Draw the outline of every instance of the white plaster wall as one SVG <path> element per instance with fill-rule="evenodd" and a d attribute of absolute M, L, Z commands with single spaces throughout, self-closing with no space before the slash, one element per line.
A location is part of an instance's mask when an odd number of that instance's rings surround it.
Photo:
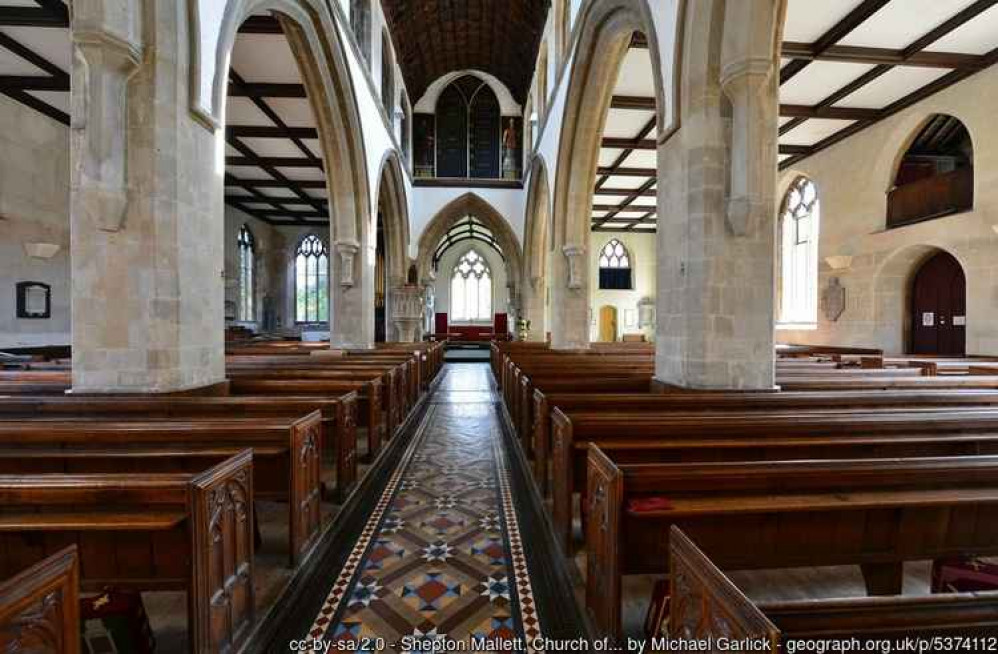
<path fill-rule="evenodd" d="M 453 247 L 446 251 L 441 259 L 434 287 L 435 300 L 434 313 L 449 313 L 450 301 L 450 286 L 452 272 L 458 261 L 470 250 L 474 249 L 487 260 L 493 276 L 492 295 L 492 313 L 510 313 L 508 305 L 509 301 L 508 276 L 505 263 L 495 250 L 481 244 L 474 244 L 466 242 Z M 455 322 L 451 319 L 449 324 L 461 324 Z"/>
<path fill-rule="evenodd" d="M 998 105 L 998 69 L 991 67 L 808 159 L 781 175 L 780 195 L 798 174 L 805 174 L 815 181 L 820 194 L 822 216 L 819 246 L 819 297 L 832 276 L 838 276 L 846 290 L 846 310 L 836 323 L 827 320 L 820 308 L 817 331 L 776 331 L 776 341 L 881 347 L 890 352 L 901 352 L 905 346 L 906 296 L 913 271 L 933 247 L 947 250 L 962 263 L 967 279 L 967 351 L 971 354 L 998 355 L 998 237 L 992 227 L 998 223 L 998 135 L 994 107 Z M 974 143 L 975 195 L 973 211 L 896 229 L 885 231 L 886 197 L 894 175 L 894 164 L 924 120 L 934 113 L 950 113 L 964 122 Z M 832 271 L 824 260 L 835 255 L 853 256 L 849 270 Z"/>
<path fill-rule="evenodd" d="M 412 189 L 411 235 L 409 255 L 414 258 L 418 255 L 418 242 L 423 232 L 438 212 L 455 199 L 471 192 L 479 196 L 497 210 L 508 222 L 522 247 L 524 228 L 526 193 L 524 189 L 451 187 L 425 187 L 419 186 Z"/>
<path fill-rule="evenodd" d="M 68 345 L 70 340 L 69 163 L 69 128 L 5 97 L 0 97 L 0 150 L 4 154 L 0 159 L 0 347 L 47 345 Z M 51 285 L 52 315 L 51 319 L 17 319 L 15 284 L 20 281 L 38 281 Z M 27 242 L 57 243 L 61 248 L 52 259 L 42 260 L 28 257 L 23 246 Z"/>
<path fill-rule="evenodd" d="M 592 234 L 590 257 L 590 287 L 591 291 L 590 310 L 590 340 L 597 341 L 599 334 L 599 312 L 601 307 L 608 305 L 616 306 L 618 317 L 617 340 L 621 340 L 623 334 L 645 333 L 648 340 L 654 340 L 654 329 L 644 330 L 639 327 L 638 302 L 645 297 L 655 300 L 656 290 L 656 235 L 625 232 L 600 232 Z M 632 270 L 632 290 L 600 290 L 598 281 L 599 277 L 599 254 L 603 247 L 613 238 L 618 239 L 627 249 L 630 255 Z M 628 320 L 632 313 L 633 323 Z"/>

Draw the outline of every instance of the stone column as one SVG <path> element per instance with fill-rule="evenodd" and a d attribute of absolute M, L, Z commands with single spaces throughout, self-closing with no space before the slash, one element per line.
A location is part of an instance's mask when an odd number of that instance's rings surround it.
<path fill-rule="evenodd" d="M 545 322 L 545 306 L 547 289 L 545 281 L 542 277 L 532 277 L 524 287 L 522 295 L 522 317 L 530 322 L 530 329 L 528 335 L 528 341 L 545 341 L 547 328 Z M 517 327 L 513 324 L 514 332 Z"/>
<path fill-rule="evenodd" d="M 403 285 L 392 288 L 391 297 L 391 320 L 399 342 L 411 343 L 416 341 L 423 316 L 424 299 L 418 285 Z"/>
<path fill-rule="evenodd" d="M 702 24 L 688 24 L 683 87 L 684 111 L 682 130 L 659 147 L 659 206 L 669 210 L 660 212 L 657 299 L 656 378 L 661 382 L 694 388 L 771 389 L 774 384 L 774 286 L 776 150 L 778 102 L 776 58 L 771 51 L 776 7 L 770 0 L 738 0 L 725 3 L 723 47 Z M 721 73 L 705 53 L 712 48 L 721 48 Z"/>
<path fill-rule="evenodd" d="M 332 349 L 372 349 L 374 345 L 374 271 L 375 250 L 372 245 L 351 239 L 341 239 L 334 242 L 330 260 L 330 337 Z"/>
<path fill-rule="evenodd" d="M 224 379 L 222 178 L 215 161 L 222 151 L 213 132 L 191 118 L 188 107 L 189 67 L 186 4 L 170 0 L 150 0 L 122 3 L 117 0 L 76 0 L 73 4 L 72 33 L 75 60 L 72 73 L 71 201 L 73 389 L 88 392 L 167 392 L 206 386 Z"/>
<path fill-rule="evenodd" d="M 562 247 L 560 256 L 554 253 L 552 284 L 551 330 L 552 336 L 551 348 L 556 349 L 587 349 L 589 345 L 589 313 L 588 262 L 585 256 L 585 248 L 576 244 L 569 244 Z"/>

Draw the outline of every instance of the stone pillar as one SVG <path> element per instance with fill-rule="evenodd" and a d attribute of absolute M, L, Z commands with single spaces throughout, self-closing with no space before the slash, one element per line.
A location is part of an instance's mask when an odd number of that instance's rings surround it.
<path fill-rule="evenodd" d="M 551 325 L 552 339 L 551 348 L 556 349 L 587 349 L 589 345 L 589 309 L 588 262 L 585 256 L 585 248 L 575 244 L 569 244 L 562 247 L 561 251 L 562 257 L 553 252 Z"/>
<path fill-rule="evenodd" d="M 547 289 L 545 281 L 542 277 L 532 277 L 524 288 L 522 295 L 522 317 L 531 323 L 528 335 L 528 341 L 545 341 L 547 328 L 545 320 L 545 306 Z"/>
<path fill-rule="evenodd" d="M 330 261 L 330 329 L 331 349 L 372 349 L 374 345 L 374 273 L 375 250 L 372 245 L 352 239 L 334 240 Z"/>
<path fill-rule="evenodd" d="M 402 285 L 392 289 L 391 296 L 391 320 L 399 342 L 410 343 L 416 341 L 423 316 L 424 299 L 418 285 Z"/>
<path fill-rule="evenodd" d="M 688 23 L 686 65 L 683 82 L 684 110 L 682 130 L 659 147 L 659 206 L 669 210 L 660 212 L 658 261 L 656 378 L 661 382 L 693 388 L 772 389 L 774 384 L 774 287 L 776 151 L 778 103 L 776 58 L 771 51 L 776 7 L 770 0 L 738 0 L 725 3 L 723 48 L 703 25 Z M 721 71 L 707 63 L 712 57 L 704 53 L 721 47 Z"/>
<path fill-rule="evenodd" d="M 223 152 L 213 132 L 194 120 L 189 112 L 188 21 L 186 4 L 168 0 L 121 3 L 117 0 L 76 0 L 73 4 L 72 35 L 75 56 L 72 74 L 71 201 L 73 389 L 88 392 L 167 392 L 206 386 L 224 379 L 222 178 L 215 159 Z"/>

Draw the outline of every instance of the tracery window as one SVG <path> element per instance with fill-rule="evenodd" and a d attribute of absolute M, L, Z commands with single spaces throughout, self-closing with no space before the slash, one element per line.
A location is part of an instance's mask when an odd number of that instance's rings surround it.
<path fill-rule="evenodd" d="M 813 182 L 805 177 L 799 177 L 792 184 L 785 197 L 780 222 L 780 255 L 779 312 L 778 323 L 784 326 L 811 326 L 817 323 L 818 260 L 818 235 L 820 219 L 820 206 L 817 189 Z"/>
<path fill-rule="evenodd" d="M 302 239 L 296 252 L 295 259 L 296 323 L 319 323 L 328 321 L 328 252 L 326 246 L 318 236 L 311 234 Z"/>
<path fill-rule="evenodd" d="M 599 289 L 604 290 L 630 290 L 632 286 L 632 279 L 631 258 L 625 246 L 618 239 L 613 238 L 600 250 L 599 263 Z"/>
<path fill-rule="evenodd" d="M 237 240 L 239 261 L 239 307 L 238 318 L 243 321 L 255 321 L 255 240 L 251 231 L 245 223 L 240 229 Z"/>
<path fill-rule="evenodd" d="M 492 275 L 487 260 L 472 248 L 459 260 L 453 271 L 451 282 L 451 320 L 459 322 L 492 321 Z"/>

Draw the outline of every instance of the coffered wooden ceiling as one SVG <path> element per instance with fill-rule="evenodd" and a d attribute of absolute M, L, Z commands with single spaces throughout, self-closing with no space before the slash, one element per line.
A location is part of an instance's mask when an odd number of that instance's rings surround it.
<path fill-rule="evenodd" d="M 393 36 L 400 65 L 410 97 L 420 99 L 431 82 L 449 72 L 467 69 L 477 69 L 492 74 L 508 86 L 517 102 L 524 104 L 528 94 L 543 28 L 550 5 L 550 0 L 381 0 Z"/>

